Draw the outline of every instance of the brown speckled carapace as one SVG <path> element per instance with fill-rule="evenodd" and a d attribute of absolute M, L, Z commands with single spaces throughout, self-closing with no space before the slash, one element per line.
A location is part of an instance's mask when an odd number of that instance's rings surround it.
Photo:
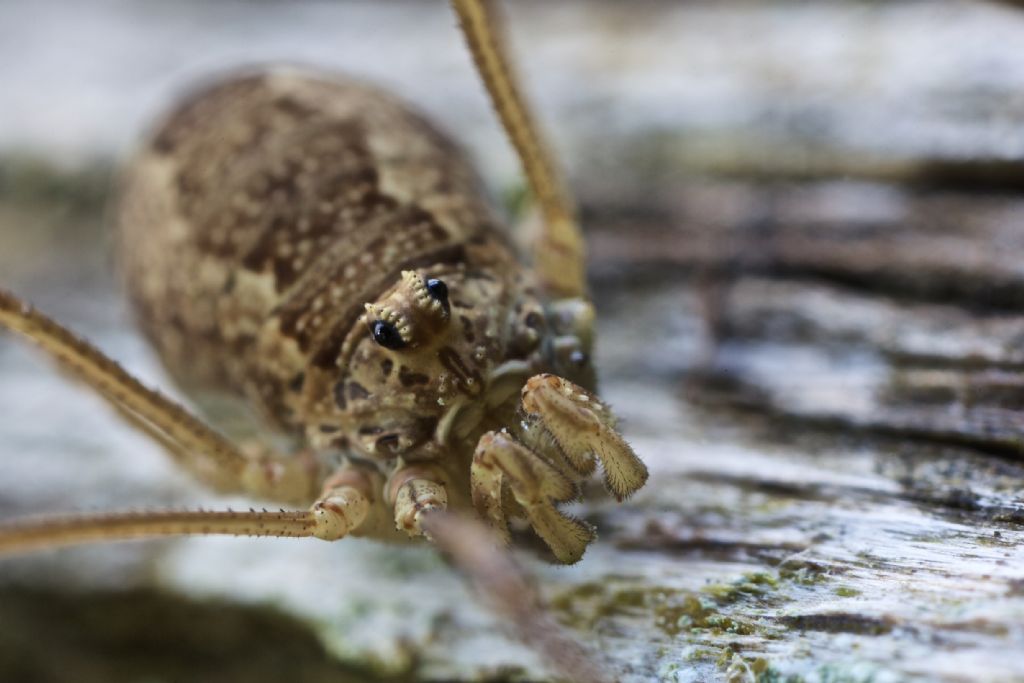
<path fill-rule="evenodd" d="M 524 167 L 545 222 L 529 258 L 517 251 L 465 156 L 448 137 L 393 96 L 343 77 L 289 68 L 270 68 L 234 75 L 195 92 L 169 114 L 125 169 L 117 219 L 118 260 L 139 322 L 171 374 L 190 393 L 227 395 L 246 402 L 283 438 L 267 443 L 234 443 L 138 382 L 87 344 L 6 293 L 0 296 L 0 322 L 32 338 L 202 479 L 223 489 L 311 507 L 308 512 L 144 514 L 64 520 L 0 531 L 0 550 L 95 538 L 209 532 L 315 536 L 332 540 L 350 534 L 392 539 L 424 536 L 432 510 L 474 511 L 507 540 L 510 518 L 524 518 L 563 563 L 577 561 L 593 537 L 593 529 L 556 507 L 579 496 L 579 483 L 601 463 L 608 489 L 620 500 L 644 485 L 647 470 L 615 430 L 613 414 L 595 397 L 590 355 L 593 316 L 583 283 L 583 247 L 570 205 L 520 96 L 484 2 L 455 0 L 473 56 Z"/>

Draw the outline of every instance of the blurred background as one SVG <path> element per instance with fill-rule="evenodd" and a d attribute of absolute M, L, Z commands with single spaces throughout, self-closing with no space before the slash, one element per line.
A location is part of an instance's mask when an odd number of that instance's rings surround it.
<path fill-rule="evenodd" d="M 1024 482 L 1020 372 L 1024 367 L 1024 13 L 1011 3 L 957 0 L 867 2 L 522 0 L 506 3 L 513 46 L 530 95 L 576 190 L 591 247 L 591 274 L 600 316 L 598 359 L 604 394 L 623 416 L 625 432 L 657 476 L 625 507 L 602 501 L 596 489 L 578 512 L 599 526 L 602 539 L 575 568 L 553 568 L 524 555 L 561 623 L 603 654 L 620 680 L 841 681 L 1021 681 L 1024 638 Z M 0 283 L 68 323 L 151 384 L 174 391 L 129 319 L 108 252 L 107 223 L 119 165 L 177 95 L 226 68 L 281 61 L 338 69 L 392 89 L 453 133 L 476 160 L 498 203 L 515 213 L 524 192 L 516 161 L 490 112 L 448 8 L 438 0 L 306 1 L 0 0 Z M 471 599 L 460 579 L 428 548 L 397 549 L 349 540 L 334 545 L 270 540 L 194 539 L 64 550 L 0 561 L 0 681 L 181 680 L 548 680 L 544 666 Z M 0 337 L 0 519 L 40 512 L 192 505 L 249 507 L 204 493 L 90 395 L 67 382 L 19 340 Z"/>

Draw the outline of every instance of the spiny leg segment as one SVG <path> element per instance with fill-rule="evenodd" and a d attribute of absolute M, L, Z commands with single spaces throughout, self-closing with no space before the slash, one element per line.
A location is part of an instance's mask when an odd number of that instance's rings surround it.
<path fill-rule="evenodd" d="M 451 0 L 478 71 L 485 85 L 501 122 L 523 165 L 531 190 L 539 204 L 544 222 L 543 231 L 533 244 L 535 269 L 544 288 L 555 299 L 582 298 L 586 295 L 584 241 L 578 225 L 572 199 L 526 102 L 511 65 L 499 11 L 494 0 Z"/>
<path fill-rule="evenodd" d="M 36 519 L 27 519 L 0 525 L 0 554 L 19 553 L 40 549 L 102 541 L 124 540 L 167 536 L 196 535 L 268 536 L 279 537 L 315 537 L 324 540 L 336 540 L 342 538 L 359 525 L 367 513 L 368 503 L 362 493 L 352 487 L 331 491 L 306 511 L 210 511 L 200 510 L 132 512 L 85 515 L 53 516 Z"/>

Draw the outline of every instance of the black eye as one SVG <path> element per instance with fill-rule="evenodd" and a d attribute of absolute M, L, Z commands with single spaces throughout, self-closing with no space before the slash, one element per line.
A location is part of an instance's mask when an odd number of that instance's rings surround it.
<path fill-rule="evenodd" d="M 372 331 L 373 337 L 376 343 L 385 348 L 394 350 L 404 347 L 405 343 L 398 331 L 393 325 L 384 321 L 378 320 L 372 324 Z"/>
<path fill-rule="evenodd" d="M 432 298 L 440 303 L 447 313 L 449 311 L 448 288 L 446 284 L 441 279 L 427 279 L 426 286 L 428 292 Z"/>

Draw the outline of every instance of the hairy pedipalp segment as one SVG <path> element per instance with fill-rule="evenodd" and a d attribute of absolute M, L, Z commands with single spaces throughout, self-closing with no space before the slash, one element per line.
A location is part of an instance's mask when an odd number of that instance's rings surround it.
<path fill-rule="evenodd" d="M 567 380 L 550 374 L 542 374 L 529 379 L 522 392 L 523 407 L 527 413 L 538 418 L 544 428 L 554 439 L 570 464 L 583 475 L 593 470 L 595 456 L 601 463 L 607 488 L 620 501 L 630 496 L 646 483 L 648 476 L 647 468 L 616 430 L 614 417 L 609 408 L 591 393 Z"/>

